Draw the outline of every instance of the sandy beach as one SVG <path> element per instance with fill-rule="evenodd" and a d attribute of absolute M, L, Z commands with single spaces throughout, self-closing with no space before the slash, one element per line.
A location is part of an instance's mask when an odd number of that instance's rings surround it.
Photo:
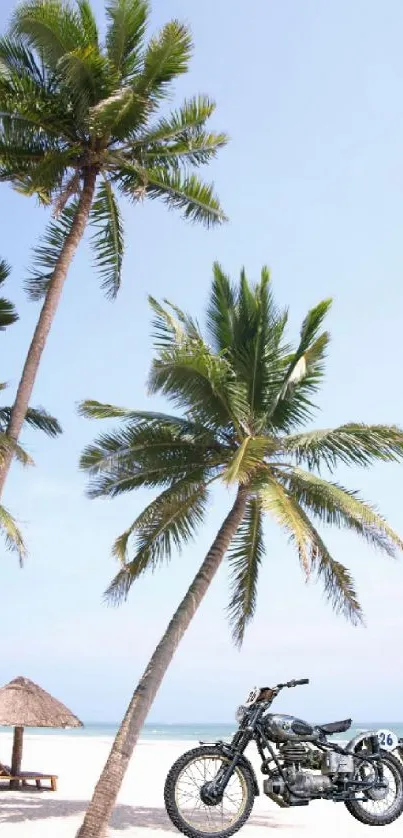
<path fill-rule="evenodd" d="M 14 791 L 0 791 L 0 835 L 8 838 L 74 838 L 94 786 L 110 747 L 110 740 L 92 737 L 46 736 L 27 736 L 25 742 L 24 769 L 58 773 L 59 777 L 58 792 Z M 139 744 L 123 785 L 111 823 L 109 835 L 113 837 L 147 838 L 150 834 L 168 838 L 177 832 L 166 816 L 163 801 L 163 786 L 166 773 L 176 757 L 193 745 L 174 741 L 154 742 L 145 741 Z M 374 835 L 373 828 L 359 824 L 349 815 L 344 806 L 320 801 L 303 808 L 280 810 L 266 796 L 257 797 L 250 821 L 241 831 L 245 838 L 264 838 L 270 828 L 279 830 L 283 838 L 301 835 L 317 837 L 342 835 L 354 838 L 367 838 Z M 11 736 L 4 734 L 0 736 L 0 758 L 7 762 L 11 749 Z M 402 834 L 403 820 L 398 821 L 383 829 L 382 836 L 397 836 Z"/>

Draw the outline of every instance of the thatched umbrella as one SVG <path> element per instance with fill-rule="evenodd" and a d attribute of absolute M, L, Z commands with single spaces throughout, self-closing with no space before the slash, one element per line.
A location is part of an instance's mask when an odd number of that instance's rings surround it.
<path fill-rule="evenodd" d="M 14 727 L 14 734 L 11 772 L 14 777 L 19 775 L 21 769 L 24 727 L 48 727 L 57 728 L 78 727 L 82 726 L 82 722 L 74 715 L 60 702 L 40 687 L 25 677 L 18 677 L 0 689 L 0 725 Z"/>

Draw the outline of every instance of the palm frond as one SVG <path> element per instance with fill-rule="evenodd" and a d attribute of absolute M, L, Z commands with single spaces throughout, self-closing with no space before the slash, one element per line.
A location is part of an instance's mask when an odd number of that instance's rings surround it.
<path fill-rule="evenodd" d="M 11 130 L 0 130 L 0 158 L 3 167 L 8 166 L 13 169 L 16 175 L 23 175 L 28 172 L 32 172 L 32 167 L 43 162 L 47 155 L 53 154 L 53 149 L 44 142 L 38 142 L 36 137 L 29 136 L 29 132 L 25 132 L 21 138 L 21 127 L 15 120 L 11 122 Z M 12 130 L 18 126 L 18 132 Z"/>
<path fill-rule="evenodd" d="M 393 530 L 382 516 L 369 504 L 363 501 L 357 492 L 349 490 L 335 483 L 325 480 L 314 474 L 298 468 L 287 467 L 286 469 L 274 469 L 278 480 L 284 485 L 293 498 L 309 512 L 314 514 L 322 523 L 352 530 L 367 541 L 370 545 L 393 557 L 397 550 L 403 550 L 403 541 Z"/>
<path fill-rule="evenodd" d="M 46 151 L 65 150 L 65 143 L 74 144 L 77 140 L 77 120 L 62 92 L 58 96 L 53 92 L 51 93 L 39 85 L 33 85 L 29 79 L 29 89 L 20 89 L 27 86 L 24 79 L 19 78 L 11 85 L 8 81 L 5 86 L 0 76 L 0 109 L 2 113 L 1 121 L 2 163 L 15 161 L 20 164 L 34 163 L 42 158 Z"/>
<path fill-rule="evenodd" d="M 67 53 L 74 51 L 78 47 L 84 47 L 91 43 L 86 30 L 81 24 L 80 17 L 68 3 L 62 3 L 57 0 L 48 0 L 44 4 L 43 0 L 29 0 L 19 3 L 13 14 L 11 25 L 11 33 L 39 54 L 43 56 L 48 66 L 56 73 L 60 59 Z"/>
<path fill-rule="evenodd" d="M 296 351 L 290 355 L 288 361 L 285 365 L 281 385 L 269 402 L 267 408 L 271 426 L 283 431 L 288 432 L 294 427 L 304 423 L 310 419 L 314 409 L 314 405 L 311 400 L 311 395 L 316 392 L 323 376 L 324 368 L 324 361 L 330 338 L 328 331 L 318 335 L 324 319 L 332 304 L 332 300 L 328 299 L 323 301 L 309 311 L 301 327 L 300 341 Z"/>
<path fill-rule="evenodd" d="M 48 436 L 53 438 L 62 433 L 62 429 L 58 420 L 47 412 L 44 408 L 28 408 L 25 418 L 24 423 L 32 428 L 43 432 Z M 11 407 L 0 407 L 0 430 L 6 429 L 11 416 Z"/>
<path fill-rule="evenodd" d="M 269 269 L 263 266 L 261 273 L 260 282 L 252 287 L 248 281 L 244 270 L 241 271 L 240 283 L 233 329 L 234 333 L 230 351 L 231 362 L 237 372 L 248 384 L 248 397 L 252 413 L 256 418 L 261 417 L 262 428 L 265 421 L 269 396 L 278 391 L 284 370 L 284 356 L 287 348 L 283 343 L 283 336 L 287 320 L 287 313 L 277 310 L 271 290 Z"/>
<path fill-rule="evenodd" d="M 336 613 L 341 614 L 354 625 L 363 623 L 364 618 L 361 606 L 359 602 L 353 578 L 347 568 L 339 562 L 333 559 L 320 535 L 307 516 L 305 516 L 306 525 L 310 532 L 311 540 L 311 563 L 312 571 L 316 573 L 318 580 L 323 583 L 325 595 Z"/>
<path fill-rule="evenodd" d="M 0 505 L 0 530 L 5 542 L 7 549 L 13 552 L 16 552 L 19 558 L 20 567 L 22 566 L 26 557 L 26 549 L 22 535 L 14 519 L 4 506 Z"/>
<path fill-rule="evenodd" d="M 246 627 L 254 615 L 256 606 L 258 575 L 259 569 L 265 554 L 261 503 L 257 497 L 252 497 L 248 500 L 243 520 L 230 547 L 229 558 L 231 586 L 231 597 L 228 609 L 234 640 L 237 646 L 241 646 L 243 641 Z"/>
<path fill-rule="evenodd" d="M 143 49 L 144 37 L 149 14 L 149 4 L 147 0 L 109 0 L 106 6 L 108 25 L 106 40 L 107 51 L 110 62 L 123 80 L 129 79 L 140 69 Z"/>
<path fill-rule="evenodd" d="M 149 127 L 146 132 L 142 132 L 131 141 L 130 148 L 135 149 L 140 147 L 147 148 L 156 144 L 168 143 L 174 140 L 178 142 L 196 139 L 199 132 L 214 112 L 216 107 L 215 102 L 205 95 L 200 95 L 190 99 L 186 99 L 180 108 L 172 112 L 167 116 L 158 120 L 156 124 Z"/>
<path fill-rule="evenodd" d="M 119 429 L 100 435 L 95 442 L 84 449 L 80 462 L 80 467 L 89 473 L 90 479 L 88 492 L 91 497 L 113 497 L 141 486 L 152 487 L 167 486 L 191 473 L 193 482 L 215 472 L 228 456 L 228 450 L 213 438 L 208 431 L 195 429 L 193 434 L 189 426 L 157 420 L 153 419 L 149 422 L 144 422 L 125 425 Z"/>
<path fill-rule="evenodd" d="M 167 396 L 177 408 L 183 409 L 196 421 L 210 427 L 225 428 L 233 425 L 238 429 L 246 427 L 249 415 L 249 408 L 247 403 L 245 387 L 232 376 L 230 367 L 224 358 L 213 354 L 202 340 L 183 345 L 179 344 L 170 349 L 161 349 L 153 362 L 148 382 L 150 393 L 158 392 Z"/>
<path fill-rule="evenodd" d="M 322 466 L 326 466 L 331 472 L 338 464 L 357 465 L 365 467 L 378 460 L 386 462 L 396 462 L 401 460 L 403 456 L 403 430 L 396 426 L 356 424 L 350 423 L 334 429 L 316 430 L 310 432 L 286 436 L 283 441 L 284 451 L 295 456 L 297 463 L 306 463 L 310 469 L 318 469 Z"/>
<path fill-rule="evenodd" d="M 154 423 L 160 426 L 168 426 L 174 429 L 178 429 L 183 433 L 195 437 L 198 435 L 203 438 L 209 439 L 212 446 L 217 438 L 209 432 L 207 428 L 190 420 L 191 419 L 160 412 L 150 411 L 134 411 L 130 409 L 103 403 L 93 400 L 86 400 L 78 404 L 78 414 L 86 418 L 93 419 L 103 419 L 118 418 L 125 419 L 132 424 L 142 424 L 153 425 Z"/>
<path fill-rule="evenodd" d="M 203 521 L 208 498 L 206 486 L 185 480 L 177 483 L 158 496 L 140 515 L 132 525 L 115 543 L 113 553 L 123 563 L 123 568 L 112 581 L 106 592 L 107 601 L 117 604 L 126 597 L 133 582 L 147 569 L 155 570 L 161 561 L 171 559 L 173 549 L 181 551 L 182 547 L 194 538 L 198 528 Z M 134 558 L 130 561 L 126 560 L 129 539 L 135 533 Z"/>
<path fill-rule="evenodd" d="M 158 301 L 149 294 L 148 301 L 153 311 L 152 328 L 153 343 L 156 349 L 165 349 L 174 348 L 178 345 L 184 345 L 189 341 L 195 341 L 196 345 L 203 340 L 202 336 L 197 324 L 184 312 L 177 307 L 173 306 L 168 300 L 164 300 L 165 307 L 158 303 Z"/>
<path fill-rule="evenodd" d="M 310 556 L 311 538 L 309 529 L 306 522 L 306 517 L 295 498 L 275 479 L 268 474 L 259 492 L 262 508 L 272 516 L 276 522 L 289 536 L 291 543 L 295 544 L 301 565 L 307 577 L 309 576 L 311 569 Z"/>
<path fill-rule="evenodd" d="M 86 43 L 94 46 L 98 46 L 98 29 L 96 19 L 91 6 L 90 0 L 76 0 L 77 7 L 81 26 L 85 34 Z"/>
<path fill-rule="evenodd" d="M 107 58 L 100 52 L 97 46 L 91 45 L 77 47 L 60 58 L 58 64 L 58 70 L 64 83 L 68 88 L 78 116 L 84 123 L 87 121 L 89 108 L 95 105 L 101 99 L 111 94 L 113 87 L 113 80 L 112 69 Z"/>
<path fill-rule="evenodd" d="M 323 352 L 327 345 L 328 339 L 328 333 L 318 334 L 324 320 L 332 304 L 332 299 L 323 300 L 323 301 L 309 311 L 302 325 L 299 345 L 296 351 L 290 360 L 290 364 L 285 377 L 283 389 L 285 391 L 290 385 L 295 384 L 302 380 L 305 376 L 308 370 L 309 351 L 311 353 L 310 357 L 312 361 L 322 360 L 323 356 Z"/>
<path fill-rule="evenodd" d="M 101 276 L 101 286 L 109 298 L 114 299 L 119 291 L 121 280 L 121 274 L 124 250 L 123 225 L 122 219 L 118 204 L 110 181 L 104 178 L 100 186 L 92 206 L 90 222 L 97 228 L 92 240 L 95 256 L 95 264 Z"/>
<path fill-rule="evenodd" d="M 182 210 L 184 219 L 195 222 L 202 223 L 209 227 L 222 223 L 227 219 L 215 194 L 213 185 L 205 184 L 194 174 L 183 176 L 181 172 L 168 172 L 163 168 L 147 169 L 146 182 L 146 195 L 152 199 L 161 198 L 170 208 Z"/>
<path fill-rule="evenodd" d="M 172 20 L 163 27 L 160 33 L 151 39 L 144 53 L 143 68 L 136 81 L 136 90 L 142 94 L 147 93 L 151 99 L 159 100 L 166 96 L 167 88 L 174 79 L 188 71 L 190 59 L 193 47 L 191 36 L 187 27 L 176 20 Z"/>
<path fill-rule="evenodd" d="M 69 205 L 64 208 L 57 220 L 52 220 L 48 226 L 47 230 L 42 237 L 42 243 L 36 246 L 33 251 L 34 259 L 34 268 L 31 269 L 30 275 L 25 284 L 26 291 L 31 299 L 36 301 L 41 299 L 46 293 L 56 265 L 65 243 L 65 241 L 71 230 L 77 208 L 77 200 L 73 200 Z"/>
<path fill-rule="evenodd" d="M 228 136 L 224 133 L 207 132 L 204 128 L 206 121 L 214 111 L 215 105 L 207 96 L 199 96 L 185 101 L 181 108 L 158 121 L 156 125 L 151 127 L 135 136 L 128 146 L 125 155 L 129 163 L 132 155 L 140 154 L 143 164 L 147 167 L 167 167 L 174 168 L 183 165 L 199 166 L 208 163 L 228 141 Z"/>
<path fill-rule="evenodd" d="M 14 306 L 7 298 L 0 297 L 0 331 L 2 331 L 8 326 L 14 323 L 18 320 L 18 315 Z M 10 273 L 10 267 L 4 259 L 0 259 L 0 287 L 5 283 Z"/>
<path fill-rule="evenodd" d="M 209 305 L 207 311 L 207 325 L 208 333 L 212 341 L 214 351 L 219 353 L 229 349 L 233 342 L 233 336 L 235 312 L 236 300 L 236 290 L 218 262 L 215 262 L 213 266 L 213 279 L 210 292 Z"/>
<path fill-rule="evenodd" d="M 228 134 L 222 133 L 199 131 L 197 136 L 193 139 L 186 138 L 180 141 L 168 144 L 157 143 L 146 148 L 142 153 L 142 160 L 148 166 L 165 168 L 169 171 L 175 171 L 184 166 L 200 166 L 208 163 L 217 156 L 218 151 L 228 143 Z"/>
<path fill-rule="evenodd" d="M 132 413 L 129 409 L 105 403 L 102 403 L 95 400 L 86 400 L 79 403 L 77 410 L 78 414 L 86 418 L 93 419 L 127 418 L 131 417 Z"/>
<path fill-rule="evenodd" d="M 143 107 L 143 100 L 135 93 L 131 87 L 123 87 L 109 96 L 102 99 L 93 106 L 89 108 L 89 126 L 91 133 L 100 138 L 105 137 L 107 138 L 115 134 L 121 128 L 123 120 L 127 120 L 134 113 L 134 118 L 139 108 Z"/>
<path fill-rule="evenodd" d="M 323 322 L 331 307 L 333 299 L 329 298 L 322 301 L 309 311 L 302 324 L 300 336 L 300 342 L 296 354 L 298 360 L 312 345 L 319 338 L 319 332 L 322 326 Z"/>
<path fill-rule="evenodd" d="M 43 75 L 43 71 L 36 59 L 34 52 L 25 45 L 22 40 L 9 37 L 4 35 L 0 37 L 0 75 L 4 78 L 8 78 L 13 77 L 29 79 L 33 82 L 42 86 L 44 81 Z"/>
<path fill-rule="evenodd" d="M 210 227 L 223 222 L 227 220 L 212 185 L 205 184 L 194 174 L 184 174 L 180 171 L 169 171 L 163 167 L 159 167 L 143 169 L 137 166 L 126 164 L 122 164 L 117 177 L 119 185 L 125 195 L 135 201 L 142 197 L 146 196 L 152 199 L 162 199 L 169 208 L 181 210 L 184 218 L 191 221 L 200 222 Z"/>
<path fill-rule="evenodd" d="M 4 432 L 2 428 L 0 430 L 0 466 L 11 454 L 22 466 L 33 465 L 33 460 L 25 451 L 22 447 Z"/>
<path fill-rule="evenodd" d="M 136 139 L 137 134 L 145 129 L 150 116 L 167 95 L 169 86 L 175 77 L 187 71 L 191 42 L 186 28 L 174 20 L 164 26 L 160 34 L 151 39 L 142 56 L 142 62 L 141 69 L 137 62 L 136 53 L 132 54 L 137 65 L 135 75 L 128 82 L 132 95 L 125 103 L 125 107 L 113 124 L 113 135 L 116 140 L 125 141 L 129 139 Z"/>
<path fill-rule="evenodd" d="M 307 577 L 315 570 L 324 583 L 325 593 L 336 612 L 343 613 L 351 622 L 356 623 L 362 621 L 362 612 L 357 597 L 353 581 L 349 572 L 343 565 L 332 558 L 320 535 L 317 531 L 299 502 L 299 497 L 293 486 L 286 489 L 274 480 L 269 479 L 265 486 L 261 488 L 260 493 L 262 505 L 289 534 L 291 539 L 296 545 L 300 561 Z"/>
<path fill-rule="evenodd" d="M 6 282 L 10 275 L 11 271 L 11 269 L 9 265 L 4 259 L 0 259 L 0 286 L 4 284 Z"/>
<path fill-rule="evenodd" d="M 246 436 L 231 458 L 222 474 L 223 479 L 228 483 L 246 484 L 250 482 L 253 474 L 263 467 L 265 457 L 272 453 L 276 449 L 277 445 L 276 441 L 272 440 L 268 437 L 254 437 Z"/>
<path fill-rule="evenodd" d="M 18 39 L 3 37 L 0 41 L 0 107 L 2 132 L 9 132 L 10 142 L 24 146 L 24 142 L 30 141 L 48 148 L 50 143 L 69 142 L 77 140 L 77 118 L 73 111 L 68 91 L 59 84 L 55 84 L 53 78 L 48 78 L 44 61 L 37 64 L 35 55 Z"/>
<path fill-rule="evenodd" d="M 20 157 L 20 164 L 19 175 L 17 169 L 13 184 L 16 191 L 29 197 L 35 195 L 43 205 L 48 205 L 57 194 L 62 192 L 66 177 L 70 168 L 75 162 L 76 153 L 75 149 L 70 148 L 64 151 L 59 149 L 47 151 L 38 158 L 33 165 L 26 165 Z"/>

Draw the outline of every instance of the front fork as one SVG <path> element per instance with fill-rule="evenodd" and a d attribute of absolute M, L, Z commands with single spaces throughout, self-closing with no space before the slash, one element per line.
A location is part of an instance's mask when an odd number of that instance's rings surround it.
<path fill-rule="evenodd" d="M 252 737 L 252 731 L 248 730 L 237 733 L 231 745 L 220 744 L 223 755 L 229 760 L 227 764 L 222 766 L 217 773 L 213 780 L 206 782 L 202 787 L 200 791 L 200 795 L 203 802 L 207 805 L 214 806 L 221 801 L 227 785 L 237 765 L 245 761 L 243 754 Z M 255 794 L 259 793 L 255 777 Z"/>

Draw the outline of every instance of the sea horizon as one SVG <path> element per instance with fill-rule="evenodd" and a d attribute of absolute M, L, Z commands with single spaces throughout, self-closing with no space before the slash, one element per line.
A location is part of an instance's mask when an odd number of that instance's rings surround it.
<path fill-rule="evenodd" d="M 212 741 L 231 738 L 237 729 L 237 723 L 233 722 L 213 723 L 200 722 L 186 723 L 147 723 L 143 728 L 139 738 L 144 741 Z M 112 738 L 116 735 L 120 722 L 85 722 L 83 727 L 62 729 L 56 728 L 25 728 L 25 736 L 47 736 L 51 735 L 96 738 Z M 363 730 L 373 730 L 388 729 L 393 731 L 399 738 L 403 736 L 403 721 L 384 721 L 374 721 L 354 722 L 349 730 L 342 736 L 337 736 L 338 741 L 345 741 L 352 738 Z M 0 733 L 10 733 L 10 728 L 0 726 Z"/>

